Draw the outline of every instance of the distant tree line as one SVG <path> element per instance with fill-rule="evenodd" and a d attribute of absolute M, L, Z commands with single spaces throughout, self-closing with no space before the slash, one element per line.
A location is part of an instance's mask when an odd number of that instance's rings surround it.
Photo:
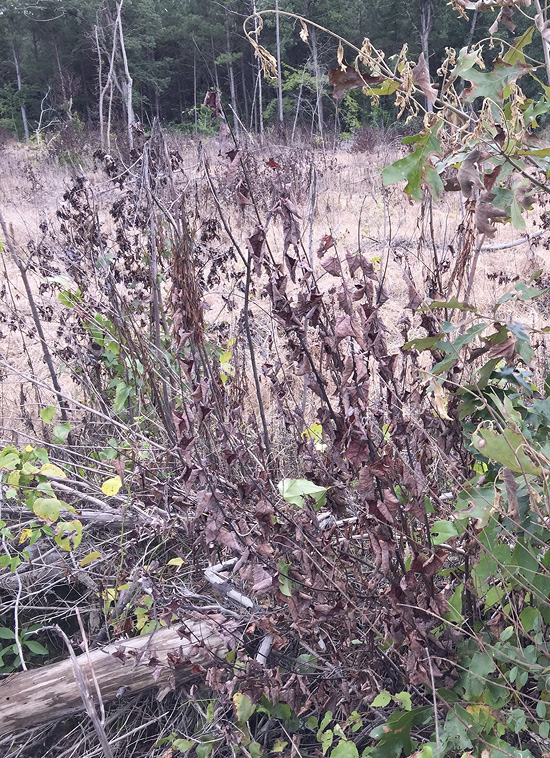
<path fill-rule="evenodd" d="M 100 128 L 102 135 L 139 121 L 146 129 L 156 116 L 164 123 L 192 132 L 207 132 L 213 128 L 210 113 L 202 104 L 206 90 L 219 88 L 230 121 L 238 133 L 241 129 L 256 132 L 280 122 L 318 134 L 325 130 L 351 133 L 363 124 L 375 125 L 396 119 L 390 104 L 374 107 L 360 91 L 348 92 L 338 104 L 332 99 L 326 73 L 335 63 L 336 41 L 314 30 L 305 43 L 300 37 L 296 21 L 280 18 L 278 35 L 274 15 L 266 19 L 261 43 L 275 54 L 278 47 L 282 85 L 262 79 L 256 58 L 242 31 L 243 19 L 255 11 L 274 7 L 298 13 L 336 32 L 358 46 L 366 36 L 389 56 L 397 54 L 405 42 L 413 56 L 423 50 L 430 63 L 433 78 L 447 46 L 458 48 L 487 34 L 486 21 L 478 28 L 476 11 L 465 22 L 456 9 L 442 0 L 191 0 L 42 0 L 33 4 L 27 0 L 0 0 L 0 27 L 3 43 L 0 53 L 0 125 L 19 139 L 39 138 L 50 129 L 70 121 L 77 127 Z"/>

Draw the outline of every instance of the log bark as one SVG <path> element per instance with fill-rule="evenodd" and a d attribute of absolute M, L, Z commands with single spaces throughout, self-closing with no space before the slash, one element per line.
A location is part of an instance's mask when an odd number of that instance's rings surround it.
<path fill-rule="evenodd" d="M 97 702 L 96 687 L 92 677 L 92 669 L 104 703 L 156 686 L 162 694 L 192 678 L 194 666 L 207 667 L 217 660 L 223 660 L 231 645 L 204 621 L 188 621 L 181 627 L 163 628 L 151 634 L 128 640 L 121 640 L 76 658 L 83 674 L 90 696 Z M 82 695 L 70 659 L 39 668 L 15 674 L 0 683 L 0 736 L 63 718 L 83 709 Z"/>

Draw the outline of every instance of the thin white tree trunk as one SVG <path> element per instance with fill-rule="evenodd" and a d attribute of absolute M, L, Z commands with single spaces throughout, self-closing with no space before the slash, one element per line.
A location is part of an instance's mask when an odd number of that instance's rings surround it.
<path fill-rule="evenodd" d="M 193 87 L 194 109 L 194 129 L 195 137 L 198 133 L 198 109 L 197 86 L 197 80 L 196 57 L 196 53 L 194 50 L 193 61 Z"/>
<path fill-rule="evenodd" d="M 235 83 L 231 49 L 230 44 L 229 26 L 226 24 L 226 37 L 228 61 L 228 68 L 230 89 L 231 105 L 233 113 L 233 117 L 235 136 L 237 138 L 239 137 L 240 127 L 237 112 L 237 104 Z"/>
<path fill-rule="evenodd" d="M 433 26 L 434 16 L 434 9 L 433 0 L 421 0 L 420 7 L 420 29 L 421 45 L 424 55 L 424 59 L 429 73 L 429 37 Z M 428 112 L 433 112 L 433 104 L 426 98 L 426 108 Z"/>
<path fill-rule="evenodd" d="M 277 86 L 278 106 L 279 123 L 282 125 L 284 120 L 283 105 L 282 79 L 281 60 L 280 38 L 279 7 L 279 0 L 275 0 L 275 8 L 276 12 L 275 16 L 276 32 L 276 46 L 277 68 L 278 82 Z"/>
<path fill-rule="evenodd" d="M 22 89 L 22 81 L 19 58 L 16 43 L 12 38 L 12 47 L 18 90 L 20 93 Z M 29 129 L 25 106 L 22 102 L 20 107 L 23 125 L 25 139 L 28 143 L 30 136 Z"/>
<path fill-rule="evenodd" d="M 103 148 L 106 142 L 108 151 L 110 151 L 110 140 L 111 118 L 112 106 L 113 84 L 113 76 L 117 45 L 117 25 L 115 20 L 113 27 L 112 43 L 109 64 L 109 70 L 104 85 L 100 82 L 99 102 L 101 137 L 101 144 Z M 108 91 L 109 93 L 109 102 L 107 128 L 107 135 L 104 134 L 104 121 L 103 117 L 104 99 Z M 97 26 L 96 27 L 97 50 L 101 68 L 101 56 L 102 52 L 100 47 Z"/>
<path fill-rule="evenodd" d="M 297 101 L 296 110 L 292 132 L 292 136 L 291 139 L 294 143 L 295 134 L 297 126 L 301 104 L 303 90 L 303 86 L 305 77 L 306 70 L 304 66 L 302 74 L 302 78 L 300 84 Z"/>
<path fill-rule="evenodd" d="M 123 96 L 124 94 L 127 120 L 127 131 L 129 148 L 133 150 L 133 128 L 136 122 L 135 116 L 132 103 L 133 87 L 133 81 L 130 74 L 124 41 L 121 18 L 121 13 L 123 0 L 117 3 L 117 17 L 116 21 L 120 40 L 120 47 L 124 71 L 124 80 L 122 83 Z"/>
<path fill-rule="evenodd" d="M 312 62 L 316 84 L 316 110 L 319 134 L 322 140 L 324 137 L 324 119 L 323 96 L 321 73 L 319 66 L 317 42 L 316 37 L 316 30 L 311 27 L 310 34 L 310 41 L 312 56 Z"/>
<path fill-rule="evenodd" d="M 257 84 L 258 82 L 258 111 L 259 121 L 260 143 L 263 143 L 264 128 L 263 113 L 263 102 L 262 79 L 263 81 L 261 65 L 258 59 Z M 254 26 L 256 33 L 258 30 L 258 19 L 255 17 Z M 253 13 L 257 12 L 256 0 L 253 0 Z"/>
<path fill-rule="evenodd" d="M 104 115 L 104 98 L 106 90 L 103 86 L 103 72 L 102 53 L 99 41 L 98 25 L 94 25 L 94 37 L 96 45 L 96 50 L 98 58 L 98 73 L 99 93 L 98 106 L 100 130 L 100 141 L 101 149 L 105 147 Z"/>

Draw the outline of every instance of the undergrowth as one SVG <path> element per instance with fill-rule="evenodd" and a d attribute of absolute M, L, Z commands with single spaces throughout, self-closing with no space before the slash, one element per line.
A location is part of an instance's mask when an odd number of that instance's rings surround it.
<path fill-rule="evenodd" d="M 421 62 L 412 67 L 403 54 L 393 72 L 373 47 L 364 45 L 353 68 L 342 59 L 330 75 L 337 92 L 363 85 L 374 98 L 391 94 L 414 116 L 420 111 L 414 88 L 441 108 L 425 116 L 422 133 L 404 138 L 411 151 L 383 171 L 386 187 L 403 178 L 429 229 L 433 207 L 447 183 L 463 195 L 463 217 L 450 252 L 432 243 L 421 296 L 405 247 L 399 258 L 409 300 L 399 321 L 400 349 L 390 348 L 384 306 L 392 296 L 387 256 L 369 256 L 360 244 L 343 250 L 330 228 L 316 244 L 298 210 L 298 195 L 315 197 L 314 161 L 271 156 L 233 139 L 217 93 L 209 93 L 204 104 L 220 121 L 219 160 L 199 149 L 201 184 L 189 182 L 181 156 L 157 125 L 131 160 L 98 151 L 93 158 L 109 179 L 108 212 L 86 176 L 76 176 L 56 217 L 26 251 L 20 250 L 3 220 L 4 258 L 24 283 L 32 321 L 24 324 L 12 286 L 2 291 L 15 328 L 37 337 L 46 370 L 30 354 L 28 374 L 2 355 L 4 376 L 18 376 L 41 409 L 1 452 L 0 675 L 65 657 L 56 629 L 93 650 L 112 640 L 123 663 L 127 639 L 151 634 L 146 664 L 170 675 L 158 696 L 118 694 L 98 720 L 68 715 L 53 728 L 41 712 L 22 734 L 1 736 L 0 745 L 10 756 L 96 755 L 104 738 L 113 755 L 268 755 L 394 758 L 415 757 L 543 758 L 548 755 L 550 683 L 549 386 L 544 363 L 537 365 L 534 347 L 549 329 L 520 323 L 517 316 L 548 294 L 540 270 L 527 282 L 511 281 L 509 291 L 483 312 L 471 304 L 476 265 L 485 238 L 495 237 L 495 218 L 521 224 L 523 210 L 546 190 L 547 147 L 530 147 L 530 131 L 549 104 L 520 96 L 518 62 L 495 63 L 498 76 L 476 70 L 481 52 L 448 52 L 445 99 L 440 101 Z M 161 665 L 154 655 L 155 634 L 171 625 L 203 655 L 199 664 L 177 650 Z M 198 621 L 224 642 L 224 655 L 214 655 L 188 631 Z M 470 95 L 453 91 L 460 75 L 485 94 L 478 114 L 461 107 Z M 50 310 L 38 309 L 28 275 L 40 276 L 40 295 L 50 295 Z M 204 296 L 214 286 L 220 289 L 219 314 L 204 309 Z M 510 49 L 522 56 L 525 38 Z M 269 68 L 268 51 L 255 47 Z"/>

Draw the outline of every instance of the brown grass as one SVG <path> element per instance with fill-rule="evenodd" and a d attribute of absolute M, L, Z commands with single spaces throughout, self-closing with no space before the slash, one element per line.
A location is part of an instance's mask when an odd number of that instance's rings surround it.
<path fill-rule="evenodd" d="M 454 242 L 463 215 L 458 195 L 452 192 L 433 207 L 433 233 L 428 219 L 420 217 L 420 206 L 403 194 L 400 186 L 382 188 L 381 169 L 404 152 L 397 143 L 379 146 L 370 154 L 304 149 L 275 144 L 248 146 L 247 162 L 254 172 L 252 188 L 261 219 L 266 217 L 271 200 L 269 158 L 275 159 L 289 179 L 301 217 L 302 243 L 307 252 L 311 251 L 320 287 L 327 292 L 337 281 L 320 267 L 315 252 L 323 235 L 332 234 L 341 256 L 361 245 L 362 252 L 385 270 L 384 281 L 389 297 L 380 314 L 390 329 L 388 345 L 396 351 L 403 340 L 395 325 L 405 311 L 408 295 L 403 275 L 403 260 L 409 262 L 416 288 L 422 297 L 426 294 L 425 282 L 432 263 L 432 248 L 435 241 L 440 261 L 447 258 L 452 269 L 454 262 L 448 246 Z M 12 368 L 5 372 L 0 403 L 0 437 L 15 442 L 19 433 L 33 428 L 39 407 L 51 403 L 51 394 L 33 386 L 19 374 L 32 374 L 46 384 L 50 384 L 17 270 L 4 249 L 2 264 L 7 286 L 2 307 L 6 321 L 0 324 L 2 357 Z M 56 211 L 66 190 L 82 168 L 63 166 L 47 152 L 9 144 L 1 152 L 0 205 L 23 259 L 28 255 L 28 246 L 45 234 L 46 228 L 57 229 Z M 513 285 L 509 282 L 518 276 L 523 282 L 539 267 L 550 277 L 544 246 L 523 244 L 508 250 L 481 254 L 471 299 L 483 311 Z M 171 138 L 171 147 L 180 152 L 182 169 L 177 180 L 194 215 L 193 224 L 197 232 L 204 220 L 218 216 L 193 143 Z M 239 209 L 231 184 L 226 182 L 227 162 L 218 155 L 218 143 L 214 138 L 204 147 L 232 232 L 243 250 L 258 221 L 252 204 Z M 222 281 L 208 288 L 204 295 L 207 325 L 212 327 L 226 320 L 232 337 L 242 304 L 242 293 L 234 288 L 235 309 L 231 311 L 222 297 L 228 293 L 228 281 Z M 87 159 L 83 168 L 91 184 L 102 219 L 109 229 L 107 209 L 117 193 L 108 178 Z M 52 316 L 44 325 L 49 340 L 56 344 L 62 309 L 53 293 L 41 294 L 41 275 L 36 271 L 30 273 L 38 305 Z M 514 317 L 540 329 L 547 324 L 547 312 L 536 303 L 515 306 Z M 258 288 L 255 309 L 257 341 L 268 340 L 273 329 Z M 277 258 L 284 242 L 279 220 L 270 224 L 268 241 Z M 522 235 L 508 224 L 500 228 L 493 243 L 505 243 Z M 72 396 L 77 392 L 69 374 L 59 365 L 63 390 Z M 66 258 L 57 250 L 54 268 L 67 275 Z M 536 210 L 528 214 L 527 231 L 536 231 L 539 220 Z M 222 228 L 217 245 L 221 253 L 229 242 Z M 546 338 L 541 337 L 538 350 L 547 353 Z M 315 192 L 310 182 L 315 171 Z"/>

